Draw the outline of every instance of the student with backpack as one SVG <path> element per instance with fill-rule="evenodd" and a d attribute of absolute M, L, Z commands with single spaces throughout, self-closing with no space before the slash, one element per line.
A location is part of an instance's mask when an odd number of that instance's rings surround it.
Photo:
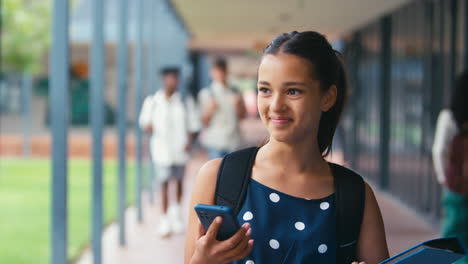
<path fill-rule="evenodd" d="M 450 107 L 441 111 L 438 118 L 432 152 L 435 172 L 438 180 L 444 187 L 443 199 L 444 215 L 442 230 L 443 237 L 457 236 L 467 249 L 468 245 L 468 104 L 468 70 L 460 75 L 457 81 L 456 86 L 451 98 Z M 465 257 L 456 264 L 468 264 L 468 257 Z"/>
<path fill-rule="evenodd" d="M 161 71 L 163 87 L 154 94 L 147 97 L 144 102 L 140 113 L 139 120 L 140 127 L 147 133 L 151 133 L 150 150 L 158 181 L 161 185 L 162 200 L 162 212 L 157 229 L 157 234 L 162 237 L 167 237 L 173 234 L 179 234 L 184 231 L 185 225 L 182 220 L 180 205 L 183 193 L 183 179 L 185 172 L 185 166 L 190 157 L 189 152 L 194 142 L 196 136 L 201 127 L 197 110 L 194 100 L 189 96 L 184 96 L 177 91 L 179 84 L 179 68 L 173 67 L 167 67 Z M 169 197 L 169 184 L 172 180 L 176 186 L 176 200 L 170 206 Z"/>
<path fill-rule="evenodd" d="M 335 130 L 345 103 L 347 88 L 344 68 L 341 57 L 331 46 L 324 36 L 316 32 L 294 32 L 278 35 L 265 49 L 258 70 L 258 108 L 261 118 L 269 133 L 269 141 L 262 146 L 250 148 L 231 153 L 222 159 L 215 159 L 208 162 L 200 169 L 193 189 L 185 251 L 185 263 L 237 263 L 258 264 L 273 263 L 327 263 L 350 264 L 356 261 L 364 261 L 368 264 L 377 263 L 388 258 L 384 227 L 379 207 L 372 190 L 357 173 L 338 165 L 326 162 L 324 158 L 329 154 Z M 230 206 L 237 215 L 241 228 L 235 235 L 225 241 L 216 241 L 216 234 L 223 220 L 218 216 L 207 230 L 203 229 L 193 208 L 196 203 Z"/>
<path fill-rule="evenodd" d="M 201 108 L 201 118 L 204 128 L 201 137 L 201 143 L 206 148 L 209 158 L 212 159 L 223 157 L 228 153 L 239 149 L 243 142 L 240 126 L 240 121 L 246 117 L 246 108 L 240 92 L 230 85 L 228 81 L 228 65 L 226 60 L 220 57 L 215 59 L 210 72 L 212 80 L 210 85 L 200 90 L 198 97 Z"/>

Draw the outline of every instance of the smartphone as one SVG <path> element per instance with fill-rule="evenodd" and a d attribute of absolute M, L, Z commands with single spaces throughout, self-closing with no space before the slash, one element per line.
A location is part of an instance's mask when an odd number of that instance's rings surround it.
<path fill-rule="evenodd" d="M 210 225 L 217 216 L 220 216 L 224 219 L 219 229 L 217 236 L 217 240 L 221 241 L 225 240 L 229 238 L 237 232 L 240 228 L 237 218 L 231 208 L 226 206 L 211 205 L 201 204 L 196 204 L 194 208 L 199 218 L 201 223 L 206 231 L 207 231 Z"/>

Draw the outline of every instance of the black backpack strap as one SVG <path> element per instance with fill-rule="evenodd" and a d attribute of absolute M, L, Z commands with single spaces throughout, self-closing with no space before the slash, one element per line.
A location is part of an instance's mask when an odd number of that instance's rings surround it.
<path fill-rule="evenodd" d="M 349 264 L 357 260 L 356 253 L 364 211 L 365 199 L 365 183 L 361 176 L 355 172 L 339 165 L 330 163 L 334 176 L 336 211 L 336 233 L 338 249 L 337 250 L 337 264 Z"/>
<path fill-rule="evenodd" d="M 215 204 L 218 205 L 227 206 L 231 207 L 236 215 L 238 214 L 244 202 L 253 165 L 259 148 L 256 147 L 249 148 L 233 152 L 225 156 L 222 161 L 218 172 L 215 195 Z"/>

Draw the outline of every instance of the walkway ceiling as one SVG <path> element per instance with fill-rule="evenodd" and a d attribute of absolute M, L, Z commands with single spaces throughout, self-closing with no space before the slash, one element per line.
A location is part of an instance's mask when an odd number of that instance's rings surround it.
<path fill-rule="evenodd" d="M 171 0 L 193 35 L 192 48 L 205 49 L 219 48 L 226 49 L 257 49 L 270 41 L 272 37 L 282 32 L 310 30 L 315 30 L 326 34 L 329 39 L 333 39 L 360 26 L 364 25 L 368 22 L 410 1 L 411 0 L 293 0 L 287 1 L 280 0 Z"/>

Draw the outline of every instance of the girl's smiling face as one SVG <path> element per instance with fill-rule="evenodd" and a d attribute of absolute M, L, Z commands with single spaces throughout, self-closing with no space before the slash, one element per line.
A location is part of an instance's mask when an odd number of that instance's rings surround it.
<path fill-rule="evenodd" d="M 271 138 L 277 141 L 293 143 L 304 142 L 304 140 L 317 139 L 318 127 L 322 111 L 327 111 L 334 105 L 336 98 L 336 86 L 332 85 L 328 90 L 322 91 L 319 80 L 314 79 L 313 70 L 313 65 L 306 60 L 294 55 L 280 52 L 276 54 L 268 54 L 263 57 L 259 67 L 258 76 L 258 109 L 262 120 L 269 132 Z"/>

